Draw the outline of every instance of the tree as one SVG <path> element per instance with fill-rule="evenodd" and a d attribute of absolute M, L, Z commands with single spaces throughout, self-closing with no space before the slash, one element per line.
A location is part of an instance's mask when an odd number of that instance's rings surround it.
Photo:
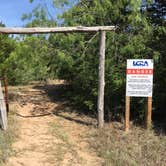
<path fill-rule="evenodd" d="M 153 27 L 153 35 L 151 36 L 151 40 L 149 40 L 148 44 L 155 53 L 154 59 L 155 58 L 156 59 L 155 68 L 155 75 L 154 80 L 155 84 L 154 91 L 154 105 L 156 113 L 162 114 L 161 117 L 165 117 L 162 115 L 165 115 L 166 116 L 165 112 L 165 108 L 166 92 L 165 88 L 164 88 L 166 84 L 166 66 L 165 68 L 166 60 L 165 54 L 166 50 L 165 46 L 166 44 L 166 39 L 165 41 L 166 35 L 166 1 L 162 0 L 156 0 L 155 2 L 149 5 L 147 5 L 147 14 L 151 23 Z"/>
<path fill-rule="evenodd" d="M 24 84 L 34 80 L 43 80 L 47 78 L 48 66 L 47 68 L 48 58 L 48 43 L 44 38 L 32 36 L 28 36 L 22 41 L 17 41 L 17 44 L 15 49 L 6 60 L 4 64 L 7 68 L 6 71 L 9 78 L 10 83 L 13 84 L 20 84 L 20 83 Z"/>
<path fill-rule="evenodd" d="M 142 57 L 147 58 L 152 58 L 152 54 L 153 50 L 149 47 L 146 46 L 149 39 L 150 34 L 152 34 L 152 30 L 150 26 L 146 17 L 142 15 L 138 9 L 141 4 L 141 1 L 124 1 L 126 0 L 110 1 L 111 0 L 101 1 L 97 0 L 91 1 L 82 0 L 76 5 L 68 11 L 61 16 L 64 20 L 64 25 L 84 25 L 88 26 L 95 25 L 114 25 L 118 26 L 116 33 L 111 33 L 107 34 L 106 69 L 106 93 L 105 97 L 106 105 L 106 109 L 111 110 L 123 109 L 124 101 L 123 97 L 125 93 L 125 76 L 126 58 L 138 58 Z M 89 109 L 95 109 L 97 94 L 97 83 L 98 49 L 99 39 L 97 35 L 95 39 L 93 36 L 95 34 L 90 35 L 85 33 L 83 38 L 82 36 L 82 41 L 79 40 L 78 44 L 82 43 L 82 52 L 78 51 L 75 53 L 70 53 L 76 55 L 75 60 L 80 62 L 78 64 L 74 63 L 73 68 L 74 73 L 71 74 L 74 75 L 73 83 L 76 93 L 76 101 L 80 101 L 79 105 L 83 103 L 88 106 Z M 87 41 L 91 41 L 90 43 Z"/>

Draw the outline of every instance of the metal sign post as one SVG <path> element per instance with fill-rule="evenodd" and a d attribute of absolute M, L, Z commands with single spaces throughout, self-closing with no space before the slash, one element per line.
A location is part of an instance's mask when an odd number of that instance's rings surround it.
<path fill-rule="evenodd" d="M 126 104 L 125 123 L 125 131 L 128 131 L 129 129 L 130 108 L 130 97 L 148 97 L 147 111 L 146 116 L 146 127 L 149 128 L 151 127 L 152 106 L 152 98 L 153 80 L 153 60 L 151 59 L 130 59 L 128 60 L 127 61 L 126 80 Z"/>

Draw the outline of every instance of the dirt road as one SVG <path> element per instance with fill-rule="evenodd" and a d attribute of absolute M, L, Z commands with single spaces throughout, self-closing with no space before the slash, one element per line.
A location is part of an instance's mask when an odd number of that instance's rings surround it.
<path fill-rule="evenodd" d="M 89 148 L 88 133 L 89 131 L 93 130 L 94 125 L 90 125 L 95 123 L 95 120 L 89 117 L 80 114 L 68 107 L 64 106 L 65 100 L 61 100 L 59 90 L 64 86 L 59 83 L 54 84 L 56 85 L 24 86 L 11 89 L 14 95 L 12 104 L 16 105 L 17 111 L 17 119 L 19 128 L 17 141 L 13 145 L 14 152 L 15 155 L 9 158 L 5 166 L 85 166 L 98 166 L 102 165 L 102 161 L 93 150 Z"/>

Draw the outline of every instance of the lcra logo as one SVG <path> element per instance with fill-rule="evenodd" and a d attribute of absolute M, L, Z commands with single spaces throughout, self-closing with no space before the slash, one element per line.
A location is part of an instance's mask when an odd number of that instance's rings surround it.
<path fill-rule="evenodd" d="M 147 61 L 133 61 L 133 66 L 149 66 Z"/>

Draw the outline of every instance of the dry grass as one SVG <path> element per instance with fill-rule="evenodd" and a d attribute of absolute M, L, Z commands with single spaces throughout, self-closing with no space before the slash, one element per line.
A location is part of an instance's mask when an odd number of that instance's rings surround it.
<path fill-rule="evenodd" d="M 16 132 L 17 134 L 16 121 L 15 114 L 13 108 L 10 109 L 11 113 L 9 114 L 8 121 L 8 127 L 7 131 L 2 131 L 0 128 L 0 165 L 5 165 L 6 160 L 12 155 L 14 154 L 14 151 L 12 149 L 12 144 L 16 139 L 17 138 L 16 134 L 17 136 Z"/>
<path fill-rule="evenodd" d="M 54 143 L 50 150 L 54 157 L 54 159 L 49 159 L 49 161 L 52 161 L 55 165 L 59 166 L 60 165 L 69 165 L 69 163 L 72 163 L 74 165 L 79 165 L 83 163 L 83 159 L 79 156 L 77 150 L 76 151 L 75 146 L 70 139 L 68 135 L 63 128 L 63 127 L 56 119 L 56 122 L 55 122 L 50 123 L 50 128 L 52 135 L 56 138 L 57 142 Z"/>
<path fill-rule="evenodd" d="M 166 136 L 162 135 L 156 135 L 153 131 L 153 130 L 148 131 L 139 127 L 133 127 L 129 133 L 125 133 L 123 130 L 123 125 L 119 123 L 114 123 L 110 126 L 107 126 L 103 129 L 99 131 L 97 130 L 90 134 L 90 141 L 91 147 L 97 151 L 99 156 L 103 158 L 104 158 L 105 161 L 103 165 L 108 166 L 165 166 L 166 164 Z"/>

